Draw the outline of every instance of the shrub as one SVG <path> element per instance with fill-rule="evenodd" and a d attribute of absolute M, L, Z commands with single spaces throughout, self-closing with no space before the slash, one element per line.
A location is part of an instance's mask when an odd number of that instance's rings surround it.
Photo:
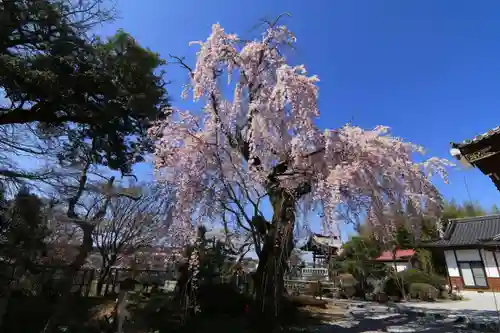
<path fill-rule="evenodd" d="M 353 275 L 351 274 L 340 274 L 337 278 L 340 283 L 341 286 L 344 287 L 353 287 L 355 286 L 357 282 Z"/>
<path fill-rule="evenodd" d="M 210 314 L 232 314 L 237 315 L 245 313 L 247 304 L 248 306 L 252 301 L 250 298 L 242 294 L 231 285 L 227 284 L 205 284 L 200 286 L 197 300 L 203 313 Z"/>
<path fill-rule="evenodd" d="M 401 288 L 401 278 L 398 274 L 397 276 L 391 275 L 383 284 L 382 292 L 388 296 L 402 298 L 403 296 Z M 405 291 L 407 291 L 406 289 L 405 287 Z"/>
<path fill-rule="evenodd" d="M 355 287 L 353 286 L 346 286 L 341 289 L 342 296 L 348 299 L 354 297 L 357 291 Z"/>
<path fill-rule="evenodd" d="M 404 292 L 409 293 L 411 285 L 417 283 L 429 284 L 435 288 L 439 291 L 445 290 L 445 286 L 446 282 L 444 278 L 440 276 L 434 274 L 430 274 L 416 269 L 408 269 L 408 270 L 391 275 L 387 280 L 384 285 L 383 291 L 389 296 L 393 296 L 402 297 L 401 286 L 403 282 Z"/>
<path fill-rule="evenodd" d="M 436 300 L 439 294 L 439 290 L 433 286 L 429 284 L 423 283 L 412 283 L 409 289 L 410 298 L 417 299 L 425 301 L 432 301 Z"/>
<path fill-rule="evenodd" d="M 351 298 L 356 294 L 357 288 L 356 290 L 357 282 L 355 278 L 354 278 L 352 274 L 340 274 L 337 278 L 340 285 L 340 292 L 343 297 L 347 298 Z"/>
<path fill-rule="evenodd" d="M 403 280 L 405 285 L 405 289 L 409 290 L 409 286 L 416 283 L 421 283 L 428 284 L 434 287 L 439 290 L 443 290 L 446 283 L 445 279 L 442 277 L 434 274 L 430 274 L 416 269 L 407 269 L 409 270 L 399 273 L 398 273 Z"/>

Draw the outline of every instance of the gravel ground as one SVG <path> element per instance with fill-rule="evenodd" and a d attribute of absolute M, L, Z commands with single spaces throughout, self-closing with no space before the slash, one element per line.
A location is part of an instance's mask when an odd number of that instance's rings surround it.
<path fill-rule="evenodd" d="M 476 301 L 463 301 L 464 305 L 454 305 L 459 308 L 450 310 L 449 303 L 447 308 L 444 303 L 419 303 L 407 303 L 403 305 L 383 305 L 367 302 L 338 302 L 337 306 L 346 308 L 346 313 L 343 319 L 335 318 L 330 322 L 310 328 L 298 330 L 303 332 L 360 333 L 385 332 L 413 332 L 444 333 L 459 332 L 463 333 L 482 332 L 499 332 L 498 327 L 494 325 L 498 320 L 496 311 L 482 309 L 476 310 L 466 308 L 474 305 Z M 437 304 L 444 307 L 438 308 L 431 306 Z"/>

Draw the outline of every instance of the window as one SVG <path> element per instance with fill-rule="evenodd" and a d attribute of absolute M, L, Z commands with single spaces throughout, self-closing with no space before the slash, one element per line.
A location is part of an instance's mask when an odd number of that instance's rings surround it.
<path fill-rule="evenodd" d="M 484 266 L 483 266 L 482 262 L 478 261 L 471 262 L 459 262 L 459 266 L 465 286 L 470 287 L 486 287 L 488 286 L 485 274 Z"/>

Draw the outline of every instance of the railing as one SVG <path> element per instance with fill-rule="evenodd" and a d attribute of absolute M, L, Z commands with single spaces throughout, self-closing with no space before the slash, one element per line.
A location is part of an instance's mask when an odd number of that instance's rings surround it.
<path fill-rule="evenodd" d="M 335 284 L 333 282 L 317 280 L 316 281 L 310 280 L 285 280 L 285 287 L 291 295 L 311 294 L 313 296 L 317 296 L 321 297 L 326 292 L 333 292 L 335 288 Z"/>
<path fill-rule="evenodd" d="M 316 279 L 321 280 L 323 279 L 328 280 L 329 273 L 327 268 L 302 268 L 301 272 L 301 276 L 306 279 L 310 279 L 312 278 Z"/>

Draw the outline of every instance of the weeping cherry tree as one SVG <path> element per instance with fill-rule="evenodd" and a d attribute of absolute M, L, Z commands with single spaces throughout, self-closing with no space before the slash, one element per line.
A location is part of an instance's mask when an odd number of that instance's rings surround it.
<path fill-rule="evenodd" d="M 283 277 L 293 246 L 293 230 L 298 222 L 297 213 L 318 212 L 325 232 L 330 232 L 341 215 L 343 220 L 367 219 L 377 237 L 384 239 L 393 235 L 393 219 L 387 218 L 387 212 L 395 212 L 408 205 L 425 214 L 438 214 L 442 205 L 441 195 L 429 180 L 434 173 L 446 178 L 447 160 L 433 158 L 417 163 L 412 160 L 414 153 L 424 154 L 422 148 L 389 135 L 387 127 L 381 125 L 367 131 L 349 124 L 337 129 L 320 129 L 316 124 L 319 117 L 317 76 L 309 76 L 304 66 L 291 66 L 282 52 L 297 40 L 285 26 L 270 23 L 260 39 L 248 41 L 227 33 L 215 23 L 207 40 L 193 43 L 199 45 L 195 66 L 191 67 L 181 58 L 174 59 L 189 72 L 189 82 L 184 92 L 185 97 L 192 93 L 194 100 L 203 104 L 201 111 L 167 110 L 165 119 L 153 125 L 149 132 L 156 140 L 156 163 L 160 180 L 176 190 L 177 196 L 173 216 L 173 237 L 180 243 L 194 242 L 196 225 L 223 221 L 225 228 L 251 233 L 260 263 L 254 280 L 262 311 L 276 315 L 279 311 L 279 300 L 284 291 Z M 267 200 L 274 211 L 270 220 L 265 219 L 261 205 Z"/>

